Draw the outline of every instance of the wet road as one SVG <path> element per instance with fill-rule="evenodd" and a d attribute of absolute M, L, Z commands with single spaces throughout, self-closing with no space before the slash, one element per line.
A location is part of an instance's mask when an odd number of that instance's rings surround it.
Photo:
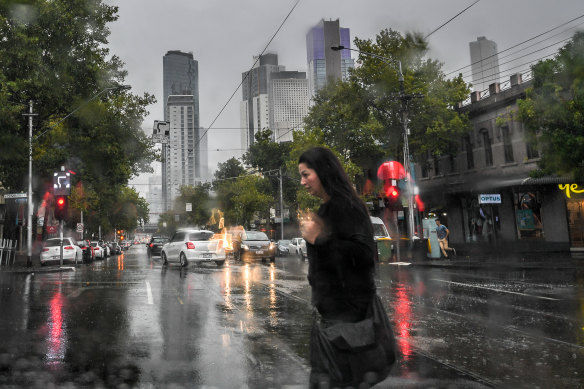
<path fill-rule="evenodd" d="M 309 301 L 310 291 L 306 281 L 307 263 L 293 257 L 277 259 L 275 264 L 256 262 L 232 262 L 221 268 L 209 263 L 184 269 L 174 266 L 162 267 L 159 258 L 147 259 L 145 246 L 134 246 L 122 255 L 88 265 L 77 266 L 75 272 L 23 273 L 0 271 L 0 387 L 126 387 L 283 388 L 306 387 L 309 368 L 307 360 L 311 312 Z M 393 322 L 402 358 L 390 377 L 378 387 L 443 387 L 576 388 L 584 386 L 584 274 L 573 270 L 490 271 L 397 266 L 384 263 L 379 266 L 378 289 Z"/>

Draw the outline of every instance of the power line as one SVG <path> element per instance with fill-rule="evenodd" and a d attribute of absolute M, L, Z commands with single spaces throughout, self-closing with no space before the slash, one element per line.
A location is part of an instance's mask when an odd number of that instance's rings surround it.
<path fill-rule="evenodd" d="M 282 28 L 294 10 L 297 6 L 301 0 L 296 0 L 296 1 L 280 25 L 268 42 L 250 69 L 229 98 L 207 129 L 199 139 L 196 144 L 195 148 L 197 147 L 201 140 L 207 133 L 211 129 L 213 125 L 225 109 L 237 92 L 241 87 L 243 83 L 247 78 L 248 75 L 255 66 L 267 49 L 276 36 Z"/>
<path fill-rule="evenodd" d="M 485 60 L 493 57 L 517 47 L 522 45 L 528 42 L 538 38 L 568 24 L 584 17 L 584 14 L 579 16 L 557 26 L 551 29 L 546 31 L 526 40 L 516 44 L 508 48 L 498 52 L 492 55 L 470 64 L 453 71 L 446 73 L 445 76 L 447 76 L 460 71 Z"/>
<path fill-rule="evenodd" d="M 441 25 L 430 33 L 425 36 L 424 39 L 425 40 L 426 39 L 436 32 L 449 23 L 457 17 L 473 6 L 481 0 L 476 0 L 476 1 L 461 11 L 453 17 L 446 22 Z"/>

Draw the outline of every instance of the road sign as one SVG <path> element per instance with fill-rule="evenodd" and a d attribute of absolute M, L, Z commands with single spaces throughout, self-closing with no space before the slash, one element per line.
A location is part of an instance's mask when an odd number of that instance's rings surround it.
<path fill-rule="evenodd" d="M 70 195 L 71 190 L 71 186 L 70 173 L 63 171 L 57 171 L 59 172 L 54 172 L 53 181 L 54 196 L 66 196 Z"/>
<path fill-rule="evenodd" d="M 13 193 L 11 194 L 4 194 L 4 198 L 6 199 L 11 198 L 27 198 L 27 193 Z"/>
<path fill-rule="evenodd" d="M 80 233 L 83 232 L 84 227 L 83 223 L 77 223 L 76 230 L 76 232 Z"/>
<path fill-rule="evenodd" d="M 500 204 L 502 203 L 501 196 L 500 194 L 480 194 L 478 200 L 479 198 L 479 204 Z"/>
<path fill-rule="evenodd" d="M 192 212 L 192 203 L 186 203 L 186 212 Z"/>
<path fill-rule="evenodd" d="M 47 226 L 47 231 L 49 234 L 53 234 L 57 232 L 57 226 L 52 225 L 48 225 L 50 226 Z"/>

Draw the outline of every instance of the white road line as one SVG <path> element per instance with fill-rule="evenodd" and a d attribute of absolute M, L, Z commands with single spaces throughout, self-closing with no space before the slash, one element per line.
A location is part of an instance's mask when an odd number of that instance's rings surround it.
<path fill-rule="evenodd" d="M 484 289 L 493 291 L 501 293 L 505 293 L 518 295 L 546 300 L 559 301 L 560 299 L 553 298 L 549 297 L 539 296 L 528 294 L 504 290 L 474 285 L 455 282 L 438 279 L 432 279 L 432 280 L 451 284 L 473 288 Z"/>
<path fill-rule="evenodd" d="M 153 298 L 151 288 L 149 281 L 145 281 L 146 285 L 147 292 L 148 304 L 152 305 L 153 303 Z"/>

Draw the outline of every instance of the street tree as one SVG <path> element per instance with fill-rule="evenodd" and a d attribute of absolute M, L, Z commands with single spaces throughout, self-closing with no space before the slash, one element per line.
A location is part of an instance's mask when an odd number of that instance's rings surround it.
<path fill-rule="evenodd" d="M 232 179 L 232 178 L 241 176 L 245 174 L 245 169 L 240 161 L 234 157 L 233 157 L 228 160 L 222 163 L 218 163 L 218 168 L 214 175 L 216 181 L 217 180 Z"/>
<path fill-rule="evenodd" d="M 203 185 L 189 186 L 182 186 L 180 189 L 180 194 L 175 201 L 174 209 L 178 212 L 182 212 L 182 216 L 180 219 L 180 225 L 185 226 L 195 226 L 204 227 L 209 221 L 211 214 L 210 197 L 209 192 L 210 188 L 210 184 L 201 184 Z M 186 211 L 186 205 L 187 203 L 191 204 L 192 210 L 190 211 Z"/>
<path fill-rule="evenodd" d="M 138 96 L 115 87 L 123 84 L 126 74 L 121 60 L 107 49 L 108 25 L 117 19 L 117 7 L 105 4 L 100 0 L 33 0 L 24 2 L 8 0 L 0 3 L 0 125 L 3 129 L 0 136 L 0 181 L 8 190 L 21 191 L 27 186 L 28 156 L 28 120 L 23 116 L 32 100 L 35 114 L 33 144 L 33 190 L 37 201 L 41 190 L 51 178 L 53 171 L 63 165 L 77 172 L 75 180 L 82 181 L 87 189 L 95 191 L 98 203 L 92 207 L 102 220 L 113 210 L 105 205 L 115 203 L 109 191 L 127 185 L 129 179 L 141 172 L 150 171 L 150 163 L 158 157 L 151 143 L 140 128 L 147 106 L 155 101 L 151 95 Z"/>
<path fill-rule="evenodd" d="M 528 140 L 541 149 L 542 153 L 539 163 L 539 174 L 554 174 L 570 176 L 574 179 L 581 179 L 584 175 L 584 32 L 578 32 L 573 37 L 558 53 L 555 58 L 544 60 L 532 66 L 533 76 L 533 85 L 526 92 L 526 98 L 518 102 L 518 118 L 524 123 L 529 135 Z"/>

